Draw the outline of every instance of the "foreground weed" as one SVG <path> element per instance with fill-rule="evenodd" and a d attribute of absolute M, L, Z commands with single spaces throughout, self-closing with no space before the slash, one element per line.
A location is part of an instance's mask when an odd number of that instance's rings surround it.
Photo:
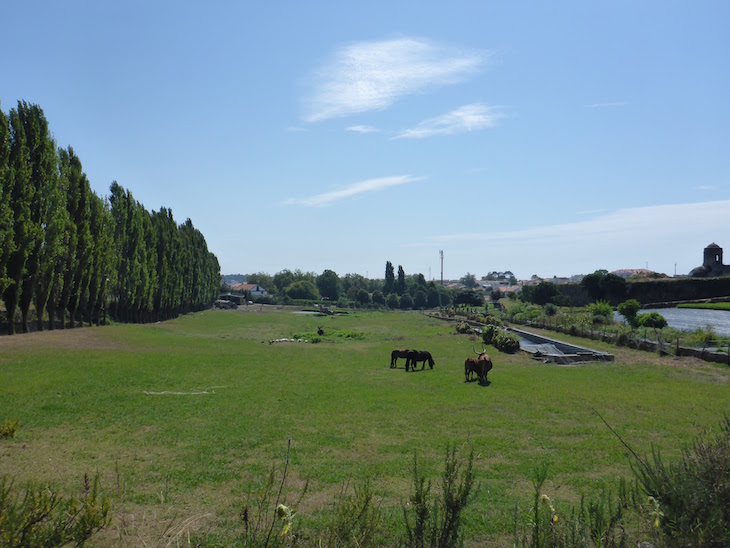
<path fill-rule="evenodd" d="M 562 514 L 556 509 L 555 503 L 543 490 L 544 483 L 547 478 L 548 465 L 543 465 L 535 469 L 533 481 L 533 502 L 528 527 L 519 527 L 519 510 L 515 507 L 514 524 L 514 546 L 524 548 L 564 547 L 579 548 L 616 548 L 628 546 L 628 538 L 625 531 L 625 522 L 624 511 L 627 507 L 626 490 L 625 482 L 621 482 L 619 499 L 615 500 L 610 490 L 602 492 L 597 499 L 586 499 L 582 496 L 579 508 L 571 508 L 569 512 Z"/>
<path fill-rule="evenodd" d="M 108 525 L 110 521 L 110 507 L 108 499 L 101 493 L 98 475 L 94 478 L 93 485 L 85 474 L 84 481 L 84 495 L 80 498 L 65 498 L 50 486 L 35 487 L 27 486 L 22 498 L 19 493 L 14 493 L 12 483 L 4 476 L 0 482 L 0 545 L 8 547 L 23 547 L 27 546 L 54 547 L 70 544 L 80 547 L 96 533 Z"/>
<path fill-rule="evenodd" d="M 665 463 L 658 450 L 652 448 L 652 459 L 641 459 L 636 455 L 637 462 L 631 465 L 646 502 L 642 507 L 671 545 L 730 546 L 730 418 L 726 415 L 720 425 L 719 432 L 711 437 L 707 431 L 698 436 L 691 444 L 683 449 L 681 458 L 677 462 Z"/>
<path fill-rule="evenodd" d="M 286 482 L 292 438 L 288 439 L 286 459 L 283 474 L 274 498 L 276 484 L 275 477 L 275 466 L 272 466 L 270 473 L 262 488 L 256 493 L 249 492 L 246 500 L 241 509 L 240 516 L 244 529 L 243 545 L 254 547 L 283 546 L 294 546 L 297 541 L 297 536 L 294 530 L 294 514 L 289 506 L 285 505 L 282 501 L 282 495 Z M 307 490 L 308 483 L 306 483 L 299 500 L 303 497 Z"/>
<path fill-rule="evenodd" d="M 0 439 L 7 438 L 14 438 L 17 430 L 19 426 L 19 421 L 15 420 L 5 420 L 0 426 Z"/>
<path fill-rule="evenodd" d="M 325 535 L 320 538 L 317 544 L 321 546 L 333 547 L 354 546 L 379 546 L 385 544 L 387 535 L 383 525 L 384 517 L 379 504 L 376 500 L 370 482 L 366 481 L 362 484 L 355 484 L 353 494 L 348 494 L 348 484 L 344 485 L 339 497 L 335 502 L 331 520 Z"/>
<path fill-rule="evenodd" d="M 412 512 L 403 507 L 404 518 L 407 536 L 406 545 L 413 547 L 446 547 L 457 546 L 460 539 L 461 514 L 474 497 L 472 490 L 474 483 L 473 460 L 473 449 L 470 453 L 466 469 L 459 480 L 460 463 L 456 460 L 455 447 L 446 447 L 445 468 L 442 480 L 441 498 L 434 498 L 431 493 L 431 482 L 419 473 L 417 458 L 415 452 L 413 469 L 414 491 L 410 498 Z M 408 514 L 414 514 L 412 524 Z"/>

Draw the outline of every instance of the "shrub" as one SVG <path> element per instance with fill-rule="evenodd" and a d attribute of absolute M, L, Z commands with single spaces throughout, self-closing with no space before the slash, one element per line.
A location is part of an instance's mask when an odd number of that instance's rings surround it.
<path fill-rule="evenodd" d="M 492 344 L 495 335 L 498 331 L 498 329 L 494 324 L 486 325 L 482 332 L 482 341 L 486 344 Z"/>
<path fill-rule="evenodd" d="M 414 491 L 410 498 L 411 509 L 403 508 L 407 537 L 405 544 L 412 547 L 445 547 L 458 546 L 460 539 L 461 513 L 474 498 L 472 491 L 474 482 L 473 461 L 473 449 L 470 453 L 466 469 L 458 482 L 460 464 L 456 460 L 455 447 L 446 446 L 445 468 L 442 480 L 442 491 L 440 499 L 433 499 L 431 492 L 431 481 L 426 482 L 425 477 L 419 474 L 417 458 L 415 452 L 413 472 Z M 409 514 L 414 514 L 412 524 Z"/>
<path fill-rule="evenodd" d="M 516 353 L 520 348 L 519 339 L 516 334 L 501 328 L 493 339 L 493 344 L 499 351 L 507 353 Z"/>
<path fill-rule="evenodd" d="M 683 449 L 680 462 L 665 464 L 658 450 L 652 450 L 651 460 L 643 460 L 636 456 L 636 463 L 631 467 L 646 498 L 644 509 L 650 512 L 654 518 L 654 525 L 662 531 L 673 545 L 726 546 L 730 538 L 730 417 L 725 416 L 716 435 L 710 438 L 706 432 L 697 437 L 689 446 Z"/>
<path fill-rule="evenodd" d="M 641 308 L 641 304 L 637 300 L 633 299 L 628 300 L 619 304 L 617 308 L 618 312 L 623 316 L 628 324 L 633 328 L 637 327 L 637 314 Z"/>
<path fill-rule="evenodd" d="M 660 314 L 656 312 L 649 312 L 651 313 L 641 314 L 637 316 L 637 322 L 640 327 L 649 327 L 657 329 L 663 328 L 667 326 L 667 322 L 665 318 Z"/>
<path fill-rule="evenodd" d="M 529 527 L 520 529 L 517 508 L 515 508 L 513 546 L 518 547 L 599 547 L 603 548 L 628 546 L 628 542 L 624 512 L 628 505 L 626 482 L 622 481 L 619 486 L 619 498 L 615 500 L 610 491 L 602 491 L 597 499 L 586 499 L 581 497 L 579 509 L 571 508 L 569 512 L 559 512 L 556 508 L 556 504 L 542 489 L 547 476 L 547 466 L 543 465 L 534 471 L 533 485 L 534 489 L 533 505 L 530 511 Z"/>
<path fill-rule="evenodd" d="M 93 485 L 85 474 L 83 495 L 80 499 L 63 497 L 50 485 L 35 487 L 28 485 L 22 497 L 14 493 L 12 484 L 5 475 L 0 481 L 0 545 L 8 547 L 23 546 L 61 546 L 67 544 L 82 545 L 93 535 L 108 525 L 110 521 L 110 505 L 108 499 L 101 494 L 98 475 L 94 478 Z"/>
<path fill-rule="evenodd" d="M 612 322 L 613 316 L 613 307 L 608 302 L 600 300 L 588 306 L 592 318 L 593 324 L 608 324 Z"/>
<path fill-rule="evenodd" d="M 14 438 L 16 432 L 19 426 L 19 421 L 15 420 L 5 420 L 0 426 L 0 439 L 7 438 Z"/>

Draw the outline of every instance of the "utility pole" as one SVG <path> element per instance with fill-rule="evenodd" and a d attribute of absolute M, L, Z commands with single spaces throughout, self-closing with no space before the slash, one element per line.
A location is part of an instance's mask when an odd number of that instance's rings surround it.
<path fill-rule="evenodd" d="M 444 254 L 443 250 L 442 250 L 439 251 L 441 264 L 441 284 L 443 287 L 443 258 Z"/>

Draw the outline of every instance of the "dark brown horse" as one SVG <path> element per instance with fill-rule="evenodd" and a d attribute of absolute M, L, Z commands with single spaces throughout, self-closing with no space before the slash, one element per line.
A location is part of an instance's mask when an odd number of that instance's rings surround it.
<path fill-rule="evenodd" d="M 428 362 L 431 369 L 433 369 L 435 362 L 431 355 L 429 351 L 423 351 L 409 350 L 407 354 L 406 371 L 408 371 L 410 365 L 411 369 L 415 370 L 418 362 L 423 362 L 421 370 L 425 369 L 426 362 Z"/>
<path fill-rule="evenodd" d="M 479 368 L 478 363 L 479 363 L 477 358 L 470 357 L 465 360 L 465 372 L 466 382 L 471 381 L 473 373 L 479 377 Z"/>
<path fill-rule="evenodd" d="M 408 364 L 408 354 L 409 350 L 405 349 L 400 349 L 398 350 L 393 350 L 391 354 L 391 359 L 390 368 L 397 368 L 397 358 L 406 358 L 406 368 Z"/>

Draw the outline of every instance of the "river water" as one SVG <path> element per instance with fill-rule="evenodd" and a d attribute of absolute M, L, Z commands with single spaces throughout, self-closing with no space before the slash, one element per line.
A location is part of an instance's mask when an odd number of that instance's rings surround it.
<path fill-rule="evenodd" d="M 730 336 L 730 311 L 713 310 L 705 309 L 671 308 L 662 308 L 660 309 L 644 309 L 640 310 L 639 314 L 653 312 L 657 312 L 663 316 L 667 321 L 669 326 L 684 331 L 693 331 L 699 327 L 706 328 L 709 324 L 718 335 L 723 335 Z M 623 317 L 617 313 L 617 321 L 623 321 Z"/>

